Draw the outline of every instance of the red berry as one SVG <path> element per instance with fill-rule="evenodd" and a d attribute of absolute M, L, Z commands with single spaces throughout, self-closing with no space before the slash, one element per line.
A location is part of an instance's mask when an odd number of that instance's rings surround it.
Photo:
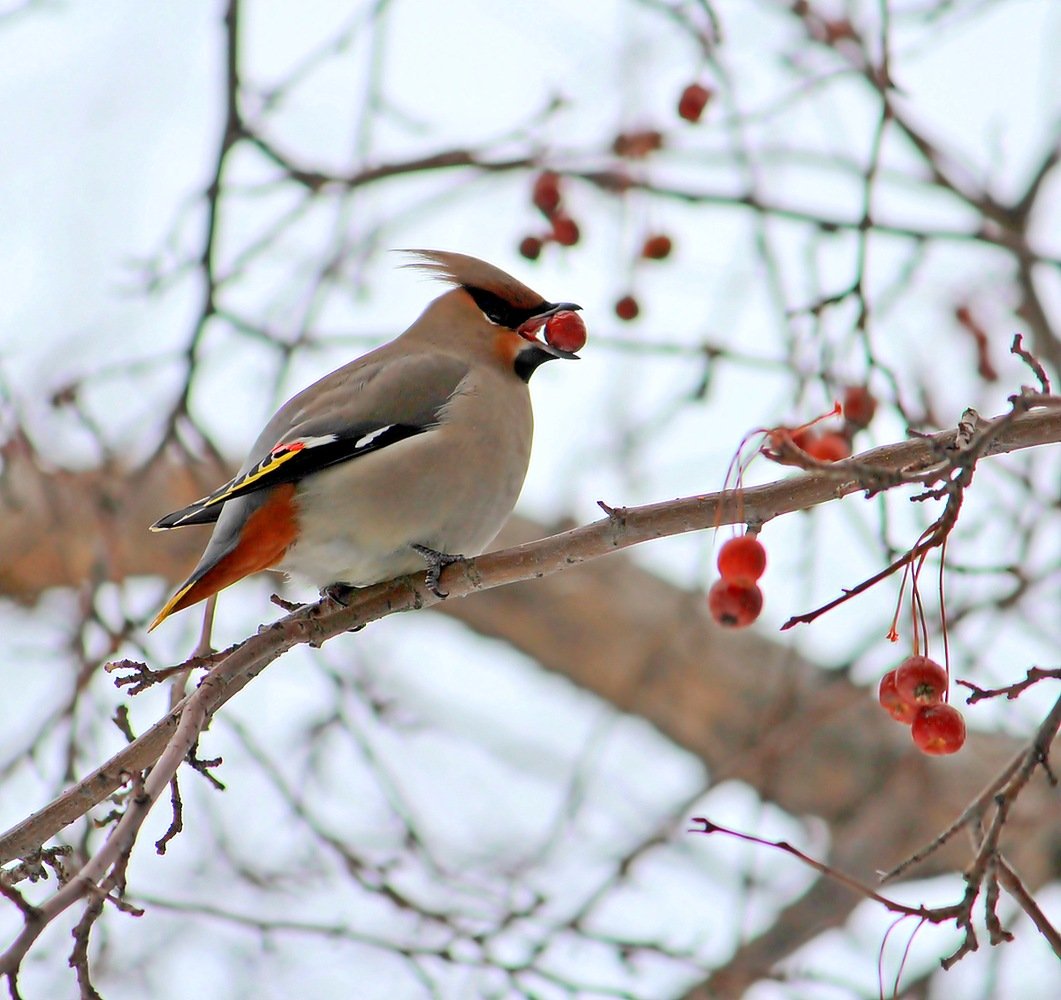
<path fill-rule="evenodd" d="M 565 351 L 574 352 L 580 349 L 586 344 L 587 334 L 585 323 L 577 313 L 565 310 L 557 313 L 547 319 L 544 328 L 544 335 L 546 342 L 552 346 Z"/>
<path fill-rule="evenodd" d="M 878 691 L 878 699 L 881 706 L 897 721 L 906 725 L 911 725 L 917 712 L 915 708 L 901 699 L 896 689 L 895 676 L 897 671 L 893 670 L 884 675 L 880 683 Z"/>
<path fill-rule="evenodd" d="M 925 656 L 910 656 L 895 671 L 895 687 L 900 698 L 908 704 L 916 708 L 931 706 L 941 703 L 948 687 L 948 680 L 946 672 L 938 663 Z"/>
<path fill-rule="evenodd" d="M 678 113 L 680 117 L 687 121 L 694 123 L 699 121 L 706 106 L 712 95 L 712 91 L 700 84 L 695 83 L 687 85 L 680 96 L 678 106 Z"/>
<path fill-rule="evenodd" d="M 872 420 L 877 404 L 876 399 L 865 386 L 849 386 L 844 392 L 842 409 L 844 418 L 853 426 L 857 428 L 865 428 Z"/>
<path fill-rule="evenodd" d="M 572 218 L 566 215 L 556 215 L 552 220 L 552 238 L 559 244 L 563 246 L 572 246 L 578 243 L 580 236 L 579 228 Z"/>
<path fill-rule="evenodd" d="M 540 211 L 548 217 L 553 215 L 559 206 L 561 197 L 560 192 L 560 178 L 555 172 L 547 171 L 539 175 L 535 180 L 532 190 L 532 202 Z"/>
<path fill-rule="evenodd" d="M 763 596 L 757 584 L 743 585 L 721 579 L 713 584 L 708 593 L 707 601 L 710 614 L 717 623 L 725 627 L 740 628 L 748 626 L 758 618 L 763 605 Z"/>
<path fill-rule="evenodd" d="M 728 582 L 747 586 L 756 582 L 764 573 L 767 560 L 765 548 L 754 535 L 746 534 L 728 540 L 722 545 L 717 558 L 717 567 L 722 578 Z"/>
<path fill-rule="evenodd" d="M 519 243 L 519 251 L 522 256 L 529 260 L 537 260 L 541 253 L 543 246 L 543 242 L 539 237 L 527 236 Z"/>
<path fill-rule="evenodd" d="M 667 258 L 673 250 L 673 244 L 671 238 L 664 234 L 658 234 L 646 238 L 642 247 L 641 256 L 646 259 L 655 260 L 661 260 Z"/>
<path fill-rule="evenodd" d="M 633 295 L 627 294 L 619 299 L 616 303 L 614 308 L 617 316 L 622 320 L 627 321 L 632 321 L 639 315 L 640 309 L 639 304 Z"/>
<path fill-rule="evenodd" d="M 851 453 L 850 444 L 846 438 L 839 433 L 830 431 L 818 434 L 808 434 L 805 440 L 800 442 L 800 446 L 812 457 L 823 462 L 834 462 L 850 457 Z"/>
<path fill-rule="evenodd" d="M 960 712 L 949 704 L 939 704 L 919 709 L 913 721 L 911 734 L 916 745 L 922 752 L 932 755 L 944 755 L 954 753 L 960 749 L 965 742 L 966 730 L 964 720 Z"/>
<path fill-rule="evenodd" d="M 613 142 L 612 150 L 617 156 L 635 159 L 642 158 L 659 149 L 664 145 L 664 136 L 659 130 L 645 130 L 619 133 Z"/>

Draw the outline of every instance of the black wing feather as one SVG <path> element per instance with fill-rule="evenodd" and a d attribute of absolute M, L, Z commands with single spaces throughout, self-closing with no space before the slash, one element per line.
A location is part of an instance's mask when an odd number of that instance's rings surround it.
<path fill-rule="evenodd" d="M 294 397 L 277 412 L 256 441 L 252 454 L 262 455 L 262 459 L 207 496 L 156 521 L 151 530 L 164 530 L 190 524 L 215 523 L 225 502 L 274 486 L 297 481 L 324 469 L 382 449 L 439 426 L 445 408 L 469 370 L 467 364 L 459 359 L 436 355 L 425 355 L 366 366 L 366 358 L 336 371 Z M 371 395 L 366 407 L 372 414 L 372 419 L 336 429 L 335 411 L 363 392 Z"/>
<path fill-rule="evenodd" d="M 216 522 L 226 501 L 275 486 L 294 482 L 327 468 L 374 452 L 431 429 L 432 425 L 394 424 L 369 434 L 338 438 L 308 447 L 292 448 L 298 441 L 276 449 L 250 471 L 232 480 L 209 495 L 184 508 L 166 515 L 151 526 L 151 530 L 163 530 L 195 524 L 208 524 Z"/>

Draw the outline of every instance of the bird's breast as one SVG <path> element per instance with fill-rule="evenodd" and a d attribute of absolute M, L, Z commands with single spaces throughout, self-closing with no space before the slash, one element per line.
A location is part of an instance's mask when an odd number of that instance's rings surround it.
<path fill-rule="evenodd" d="M 299 527 L 298 536 L 278 568 L 307 577 L 320 587 L 335 582 L 364 586 L 422 569 L 424 560 L 409 547 L 414 543 L 452 554 L 477 555 L 494 539 L 515 505 L 527 471 L 532 439 L 532 416 L 526 387 L 513 378 L 463 384 L 445 409 L 439 426 L 374 452 L 311 475 L 299 483 L 294 497 Z"/>

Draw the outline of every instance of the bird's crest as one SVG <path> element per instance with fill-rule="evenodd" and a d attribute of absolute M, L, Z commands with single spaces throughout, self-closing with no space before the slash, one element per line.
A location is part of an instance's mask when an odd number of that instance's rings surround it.
<path fill-rule="evenodd" d="M 510 305 L 520 309 L 532 309 L 543 304 L 543 297 L 502 270 L 475 257 L 455 252 L 419 249 L 410 249 L 400 251 L 418 258 L 405 266 L 422 270 L 441 280 L 460 286 L 481 289 L 497 295 Z"/>

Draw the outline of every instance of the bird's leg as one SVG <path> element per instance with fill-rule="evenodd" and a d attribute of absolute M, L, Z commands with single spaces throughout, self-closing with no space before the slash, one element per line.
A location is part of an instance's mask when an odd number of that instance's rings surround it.
<path fill-rule="evenodd" d="M 321 599 L 327 599 L 344 608 L 349 607 L 353 596 L 359 588 L 344 583 L 336 582 L 325 587 L 320 590 Z M 367 623 L 362 623 L 347 629 L 347 632 L 357 632 L 365 628 Z"/>
<path fill-rule="evenodd" d="M 414 543 L 410 546 L 429 564 L 426 576 L 426 585 L 438 598 L 444 598 L 448 596 L 448 592 L 440 589 L 440 575 L 447 566 L 465 561 L 465 556 L 458 554 L 450 554 L 441 552 L 424 545 Z"/>
<path fill-rule="evenodd" d="M 320 597 L 328 599 L 343 607 L 348 607 L 350 603 L 351 598 L 358 588 L 352 586 L 341 582 L 336 582 L 326 586 L 320 590 Z"/>

